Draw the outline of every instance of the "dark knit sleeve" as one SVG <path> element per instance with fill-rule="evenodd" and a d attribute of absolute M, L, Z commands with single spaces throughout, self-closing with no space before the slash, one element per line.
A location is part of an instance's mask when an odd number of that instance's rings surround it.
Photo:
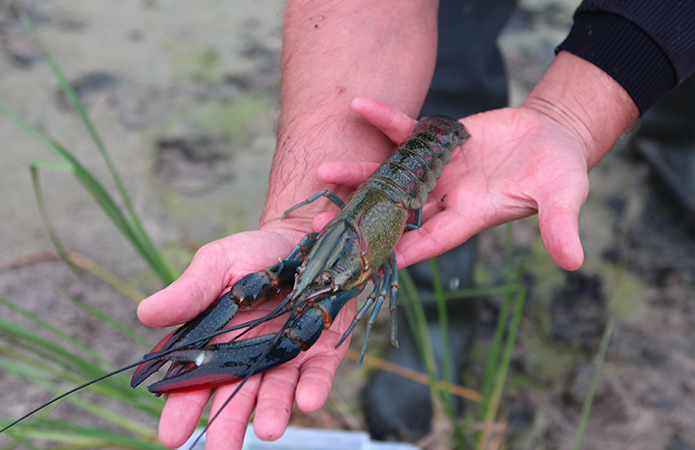
<path fill-rule="evenodd" d="M 575 12 L 573 26 L 567 38 L 557 49 L 566 50 L 596 65 L 614 78 L 631 96 L 642 114 L 648 109 L 664 94 L 695 72 L 695 1 L 663 0 L 585 0 Z"/>

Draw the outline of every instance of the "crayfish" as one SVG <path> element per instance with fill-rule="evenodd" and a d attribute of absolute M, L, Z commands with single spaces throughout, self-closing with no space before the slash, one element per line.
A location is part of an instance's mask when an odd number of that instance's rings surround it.
<path fill-rule="evenodd" d="M 287 362 L 313 345 L 331 324 L 344 305 L 363 291 L 368 282 L 373 282 L 373 289 L 336 346 L 348 337 L 358 322 L 371 310 L 367 323 L 365 337 L 358 364 L 363 358 L 371 329 L 382 305 L 388 298 L 391 315 L 391 342 L 397 346 L 395 312 L 398 287 L 395 247 L 405 229 L 419 228 L 424 201 L 443 172 L 443 167 L 451 158 L 451 151 L 470 137 L 460 122 L 442 116 L 422 118 L 408 138 L 400 144 L 361 186 L 345 202 L 328 190 L 320 192 L 286 211 L 283 217 L 324 196 L 340 207 L 338 214 L 318 233 L 308 233 L 285 259 L 270 267 L 243 277 L 226 293 L 195 318 L 168 335 L 141 360 L 101 378 L 138 366 L 130 382 L 133 389 L 167 363 L 172 363 L 163 379 L 147 387 L 155 395 L 211 387 L 240 380 L 244 383 L 250 376 Z M 225 328 L 242 305 L 251 306 L 254 301 L 291 288 L 289 295 L 270 313 L 256 320 Z M 239 339 L 246 331 L 285 313 L 288 317 L 278 332 L 253 338 Z M 209 344 L 212 338 L 220 334 L 239 329 L 245 330 L 230 342 Z M 5 430 L 42 408 L 98 380 L 94 380 L 57 398 L 26 415 L 1 431 Z M 415 211 L 413 223 L 407 223 L 410 209 Z"/>

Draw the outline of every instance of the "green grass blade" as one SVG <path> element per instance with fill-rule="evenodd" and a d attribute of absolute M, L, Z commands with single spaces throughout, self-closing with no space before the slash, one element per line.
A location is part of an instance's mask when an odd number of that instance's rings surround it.
<path fill-rule="evenodd" d="M 447 387 L 451 385 L 451 366 L 449 357 L 450 353 L 449 342 L 449 333 L 447 307 L 444 297 L 444 291 L 441 282 L 440 274 L 436 258 L 431 258 L 429 262 L 432 274 L 432 282 L 436 299 L 436 306 L 438 317 L 438 324 L 440 331 L 440 342 L 442 354 L 441 371 L 441 377 Z M 447 389 L 442 392 L 442 396 L 447 410 L 447 414 L 453 419 L 456 414 L 450 391 L 451 390 Z"/>
<path fill-rule="evenodd" d="M 508 315 L 513 301 L 513 296 L 516 291 L 511 287 L 516 284 L 513 278 L 512 259 L 513 244 L 512 237 L 512 223 L 506 224 L 506 246 L 505 269 L 505 280 L 503 288 L 503 302 L 499 313 L 492 345 L 489 352 L 484 371 L 482 391 L 483 399 L 479 406 L 478 416 L 482 420 L 487 417 L 490 403 L 495 375 L 499 370 L 500 363 L 499 356 L 503 343 L 504 333 L 506 328 Z"/>
<path fill-rule="evenodd" d="M 37 197 L 43 205 L 42 194 L 40 187 L 37 191 L 38 181 L 37 172 L 39 168 L 47 168 L 70 172 L 82 184 L 85 189 L 97 202 L 123 235 L 129 240 L 136 250 L 166 285 L 170 283 L 179 276 L 172 266 L 154 246 L 149 239 L 142 239 L 142 232 L 128 220 L 119 207 L 101 184 L 91 174 L 69 151 L 47 136 L 40 130 L 17 116 L 2 104 L 0 104 L 0 112 L 8 117 L 28 134 L 64 161 L 60 163 L 32 162 L 31 168 Z M 65 259 L 66 253 L 53 232 L 51 237 L 60 255 Z M 45 214 L 45 206 L 39 206 L 44 209 L 42 218 Z M 49 226 L 48 221 L 44 219 L 45 223 Z"/>
<path fill-rule="evenodd" d="M 399 271 L 399 281 L 403 289 L 404 296 L 410 300 L 410 301 L 403 305 L 410 328 L 414 338 L 419 355 L 429 379 L 429 384 L 432 394 L 433 401 L 438 401 L 441 397 L 441 391 L 439 387 L 438 378 L 439 378 L 432 344 L 428 330 L 423 306 L 419 299 L 417 290 L 413 281 L 406 268 Z"/>
<path fill-rule="evenodd" d="M 584 402 L 573 446 L 573 450 L 579 450 L 589 416 L 593 401 L 598 385 L 603 369 L 604 360 L 615 323 L 615 316 L 612 314 L 604 330 L 597 355 L 595 371 Z"/>
<path fill-rule="evenodd" d="M 515 306 L 506 341 L 504 345 L 503 353 L 495 375 L 493 384 L 484 419 L 485 429 L 481 432 L 478 444 L 478 449 L 486 449 L 489 432 L 496 416 L 505 383 L 512 354 L 520 322 L 526 295 L 526 290 L 522 289 L 517 295 Z"/>
<path fill-rule="evenodd" d="M 59 362 L 43 358 L 39 355 L 35 358 L 26 353 L 21 353 L 9 347 L 0 347 L 0 353 L 6 354 L 13 359 L 0 358 L 0 364 L 7 372 L 14 373 L 35 383 L 48 388 L 45 384 L 51 376 L 77 386 L 82 385 L 109 372 L 101 370 L 101 375 L 94 375 L 95 368 L 86 373 L 71 367 L 66 367 Z M 105 397 L 123 400 L 131 404 L 135 404 L 132 398 L 132 393 L 125 378 L 120 380 L 116 377 L 104 381 L 94 386 L 91 391 Z M 57 363 L 58 367 L 50 365 L 46 361 Z M 62 394 L 66 389 L 62 388 L 58 392 Z M 24 346 L 16 345 L 20 348 Z"/>
<path fill-rule="evenodd" d="M 178 276 L 161 265 L 160 260 L 164 257 L 152 246 L 144 245 L 128 220 L 106 190 L 69 151 L 47 136 L 43 132 L 15 114 L 2 104 L 0 104 L 0 112 L 6 116 L 41 144 L 64 161 L 60 163 L 40 163 L 32 162 L 31 168 L 36 194 L 43 205 L 42 194 L 40 187 L 37 191 L 38 179 L 37 170 L 42 167 L 68 171 L 82 184 L 87 192 L 94 198 L 121 233 L 128 239 L 142 257 L 167 285 Z M 58 242 L 56 249 L 61 256 L 65 259 L 66 252 Z M 41 206 L 44 210 L 42 217 L 45 213 L 45 206 Z M 56 236 L 53 232 L 52 239 Z M 58 241 L 54 240 L 54 245 Z M 44 222 L 48 224 L 44 218 Z"/>
<path fill-rule="evenodd" d="M 130 219 L 129 224 L 130 228 L 129 232 L 137 243 L 137 247 L 141 248 L 156 269 L 155 270 L 165 284 L 169 284 L 178 277 L 178 272 L 168 260 L 158 251 L 145 231 L 133 207 L 124 185 L 106 148 L 93 123 L 89 117 L 83 105 L 68 79 L 50 54 L 43 46 L 40 41 L 33 25 L 26 14 L 22 13 L 20 17 L 23 24 L 41 49 L 44 57 L 49 64 L 64 93 L 78 113 L 99 151 L 112 177 Z"/>
<path fill-rule="evenodd" d="M 498 286 L 486 286 L 448 291 L 442 293 L 443 300 L 459 299 L 489 296 L 502 295 L 509 291 L 516 292 L 520 287 L 520 285 L 516 283 L 507 284 Z M 419 300 L 423 303 L 435 302 L 438 297 L 434 294 L 423 294 L 418 295 Z M 403 301 L 399 301 L 399 304 L 402 304 L 408 300 L 404 299 Z"/>
<path fill-rule="evenodd" d="M 6 340 L 10 346 L 21 348 L 22 352 L 13 354 L 9 351 L 3 352 L 17 359 L 69 382 L 79 385 L 96 378 L 101 377 L 116 369 L 109 361 L 104 362 L 105 369 L 94 364 L 93 360 L 88 360 L 64 347 L 61 343 L 38 336 L 35 332 L 26 329 L 5 319 L 0 318 L 0 339 Z M 158 401 L 153 396 L 134 396 L 127 376 L 116 376 L 100 383 L 92 389 L 102 395 L 118 399 L 150 411 L 157 410 Z M 28 318 L 38 325 L 74 346 L 97 361 L 105 361 L 90 349 L 51 325 L 1 298 L 0 304 L 3 304 Z M 50 361 L 62 369 L 58 370 L 51 367 L 27 360 L 29 354 L 35 354 L 42 361 Z"/>
<path fill-rule="evenodd" d="M 62 443 L 90 448 L 112 448 L 129 449 L 160 450 L 164 448 L 156 442 L 149 441 L 126 435 L 122 433 L 84 426 L 65 421 L 44 419 L 25 425 L 18 425 L 18 429 L 12 434 L 21 433 L 23 437 Z"/>
<path fill-rule="evenodd" d="M 51 376 L 70 382 L 76 382 L 75 377 L 55 369 L 40 361 L 18 353 L 7 347 L 0 347 L 0 351 L 22 362 L 18 363 L 4 358 L 0 358 L 0 365 L 6 372 L 15 374 L 57 395 L 63 394 L 66 390 L 50 380 Z M 125 429 L 149 438 L 155 435 L 153 431 L 138 424 L 121 415 L 116 414 L 94 403 L 75 396 L 69 396 L 64 399 L 75 404 L 89 412 Z M 142 397 L 155 398 L 136 391 L 132 391 L 115 397 L 114 400 L 132 404 L 127 397 L 137 396 Z M 161 412 L 161 401 L 154 404 L 140 409 L 149 413 L 154 417 L 158 417 Z M 98 387 L 94 392 L 99 393 Z M 78 383 L 83 380 L 77 380 Z"/>
<path fill-rule="evenodd" d="M 69 261 L 78 267 L 101 279 L 123 295 L 137 302 L 139 302 L 147 296 L 131 284 L 121 279 L 113 273 L 87 258 L 76 253 L 68 252 Z"/>
<path fill-rule="evenodd" d="M 48 339 L 38 336 L 33 332 L 0 317 L 0 339 L 6 340 L 12 347 L 22 349 L 18 352 L 8 348 L 0 348 L 0 351 L 28 365 L 36 368 L 44 374 L 49 374 L 74 384 L 79 385 L 103 376 L 116 369 L 109 361 L 104 362 L 105 369 L 69 350 L 53 339 Z M 158 413 L 160 409 L 158 400 L 149 395 L 134 395 L 127 376 L 119 375 L 98 383 L 91 389 L 100 395 L 113 398 L 133 405 L 154 414 Z M 5 300 L 0 299 L 0 304 L 3 304 L 33 321 L 38 325 L 99 361 L 105 361 L 90 349 L 54 327 L 48 323 L 37 318 L 23 309 L 11 304 Z M 45 379 L 30 371 L 19 376 L 30 377 L 41 381 Z M 49 361 L 55 364 L 58 368 L 43 363 L 43 361 Z M 20 369 L 11 367 L 7 369 L 15 372 Z M 38 359 L 29 358 L 31 354 L 36 355 Z M 112 319 L 111 324 L 116 325 Z"/>
<path fill-rule="evenodd" d="M 448 314 L 445 293 L 441 281 L 437 258 L 431 258 L 429 261 L 431 268 L 433 285 L 440 332 L 440 341 L 442 356 L 442 378 L 444 382 L 444 387 L 440 390 L 450 422 L 453 426 L 453 436 L 454 440 L 457 444 L 457 448 L 461 448 L 467 439 L 467 429 L 464 423 L 458 420 L 457 414 L 451 391 L 452 379 L 451 380 L 452 371 L 450 357 L 450 348 L 449 343 L 450 339 Z M 466 301 L 459 298 L 455 297 L 456 301 Z"/>
<path fill-rule="evenodd" d="M 20 19 L 22 23 L 40 49 L 44 58 L 48 63 L 51 69 L 58 80 L 63 92 L 76 110 L 80 116 L 90 135 L 105 159 L 109 170 L 113 170 L 113 165 L 107 152 L 104 144 L 87 114 L 86 111 L 77 94 L 69 81 L 50 54 L 42 44 L 34 27 L 26 12 L 20 13 Z"/>
<path fill-rule="evenodd" d="M 55 170 L 71 170 L 70 164 L 48 164 L 33 160 L 30 164 L 30 170 L 35 196 L 41 217 L 50 239 L 60 257 L 76 275 L 81 276 L 82 272 L 79 268 L 70 262 L 67 251 L 60 240 L 57 233 L 50 220 L 43 197 L 43 193 L 40 184 L 38 167 L 49 167 Z"/>
<path fill-rule="evenodd" d="M 478 416 L 481 418 L 486 417 L 492 390 L 493 381 L 499 365 L 499 354 L 502 346 L 507 319 L 512 301 L 512 295 L 506 294 L 503 299 L 503 303 L 498 316 L 493 342 L 491 346 L 485 366 L 483 380 L 483 387 L 481 391 L 483 398 L 479 406 Z"/>
<path fill-rule="evenodd" d="M 45 329 L 51 332 L 73 346 L 86 354 L 108 366 L 115 368 L 110 362 L 103 358 L 86 345 L 83 344 L 71 336 L 26 310 L 9 302 L 1 297 L 0 300 L 0 304 L 20 314 Z"/>
<path fill-rule="evenodd" d="M 98 377 L 89 376 L 80 371 L 56 367 L 47 363 L 50 359 L 32 357 L 26 352 L 19 351 L 9 347 L 0 346 L 0 353 L 8 355 L 11 359 L 0 357 L 0 365 L 5 371 L 19 376 L 55 393 L 58 397 L 71 390 L 55 384 L 56 378 L 76 386 L 82 385 Z M 161 402 L 154 397 L 143 391 L 133 391 L 129 385 L 129 376 L 122 374 L 117 374 L 109 378 L 89 386 L 91 392 L 105 398 L 110 398 L 136 407 L 156 417 L 161 413 Z M 108 373 L 102 370 L 100 377 Z M 66 400 L 71 401 L 73 397 L 69 396 Z"/>
<path fill-rule="evenodd" d="M 36 345 L 50 353 L 54 359 L 53 361 L 67 369 L 88 371 L 87 373 L 93 374 L 93 363 L 86 360 L 67 350 L 60 345 L 52 341 L 39 336 L 32 332 L 2 318 L 0 318 L 0 330 L 11 335 L 16 339 L 20 339 Z"/>
<path fill-rule="evenodd" d="M 161 278 L 164 277 L 169 281 L 168 275 L 163 271 L 157 259 L 153 254 L 152 249 L 143 243 L 131 224 L 111 197 L 101 184 L 79 162 L 69 151 L 56 142 L 51 141 L 54 149 L 61 157 L 73 166 L 73 174 L 98 203 L 123 235 L 128 239 L 138 252 L 148 264 Z"/>
<path fill-rule="evenodd" d="M 118 414 L 87 400 L 77 397 L 69 397 L 67 400 L 88 412 L 140 437 L 140 438 L 153 441 L 157 441 L 157 432 L 150 428 L 146 427 L 135 421 L 129 419 L 124 415 Z M 159 417 L 161 413 L 161 408 L 153 412 L 153 417 Z M 52 390 L 56 393 L 60 393 L 60 391 Z"/>
<path fill-rule="evenodd" d="M 148 348 L 155 346 L 147 340 L 124 325 L 106 314 L 91 306 L 72 297 L 71 301 L 76 305 L 90 314 L 115 328 L 126 336 Z"/>
<path fill-rule="evenodd" d="M 93 361 L 85 359 L 79 355 L 66 349 L 60 344 L 39 336 L 34 333 L 4 319 L 0 318 L 0 330 L 13 337 L 9 341 L 10 345 L 17 346 L 35 354 L 40 358 L 54 363 L 64 370 L 55 374 L 77 384 L 82 384 L 93 379 L 101 377 L 110 372 L 95 365 Z M 115 377 L 103 381 L 93 388 L 102 395 L 114 398 L 124 397 L 128 402 L 133 403 L 131 389 L 128 382 L 124 378 Z M 21 356 L 14 356 L 21 360 Z"/>

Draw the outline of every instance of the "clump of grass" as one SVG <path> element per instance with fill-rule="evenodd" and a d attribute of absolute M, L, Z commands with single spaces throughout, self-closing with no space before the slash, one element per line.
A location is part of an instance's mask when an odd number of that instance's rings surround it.
<path fill-rule="evenodd" d="M 521 314 L 526 296 L 526 289 L 520 282 L 524 266 L 524 259 L 515 264 L 512 253 L 513 247 L 511 231 L 512 224 L 507 224 L 505 280 L 502 285 L 445 292 L 442 286 L 436 261 L 431 259 L 433 277 L 434 295 L 438 317 L 443 355 L 449 355 L 448 341 L 449 337 L 446 303 L 448 299 L 462 299 L 486 296 L 503 295 L 503 300 L 494 337 L 485 367 L 482 388 L 477 397 L 478 406 L 476 413 L 468 412 L 462 419 L 457 415 L 452 398 L 449 359 L 443 357 L 440 375 L 434 357 L 434 350 L 429 335 L 422 302 L 432 299 L 418 295 L 414 284 L 406 269 L 398 274 L 402 284 L 403 304 L 412 330 L 415 335 L 421 357 L 427 372 L 434 405 L 433 411 L 444 411 L 446 418 L 453 426 L 453 446 L 458 449 L 469 448 L 485 449 L 499 412 L 500 400 L 506 380 L 512 351 L 521 319 Z M 473 431 L 472 423 L 479 423 L 482 430 L 477 432 Z"/>
<path fill-rule="evenodd" d="M 102 140 L 96 130 L 79 98 L 62 71 L 47 51 L 42 50 L 45 58 L 59 82 L 63 92 L 73 105 L 108 169 L 116 186 L 118 197 L 112 196 L 98 179 L 68 150 L 37 127 L 17 116 L 4 105 L 0 103 L 0 112 L 9 118 L 58 158 L 58 161 L 34 160 L 29 165 L 36 197 L 43 221 L 58 253 L 74 270 L 86 269 L 104 280 L 134 300 L 141 300 L 144 296 L 134 288 L 85 258 L 66 251 L 49 220 L 40 183 L 40 170 L 56 170 L 72 174 L 92 197 L 165 286 L 178 277 L 178 272 L 163 254 L 157 249 L 144 229 Z M 47 322 L 1 298 L 0 304 L 33 322 L 39 331 L 28 329 L 0 317 L 0 366 L 4 371 L 24 378 L 56 394 L 63 392 L 65 382 L 78 385 L 103 377 L 116 368 L 89 348 Z M 121 431 L 109 431 L 102 428 L 79 425 L 68 421 L 46 419 L 50 406 L 28 421 L 20 423 L 5 432 L 12 441 L 0 448 L 9 448 L 18 443 L 33 449 L 36 440 L 62 443 L 58 448 L 97 448 L 160 449 L 155 430 L 143 426 L 127 416 L 80 397 L 70 396 L 65 399 L 116 427 Z M 99 398 L 108 399 L 131 406 L 153 417 L 159 417 L 163 403 L 145 391 L 131 389 L 127 375 L 119 374 L 101 381 L 89 390 Z M 74 301 L 79 306 L 107 325 L 114 327 L 130 339 L 150 347 L 149 343 L 122 324 L 88 305 Z M 40 46 L 36 32 L 26 15 L 22 14 L 21 19 L 27 30 Z M 0 421 L 0 427 L 9 426 L 11 421 Z M 47 333 L 52 338 L 41 337 Z"/>
<path fill-rule="evenodd" d="M 406 269 L 399 273 L 402 286 L 403 303 L 412 331 L 415 335 L 421 359 L 427 372 L 427 381 L 432 393 L 433 411 L 443 411 L 445 418 L 452 426 L 452 448 L 486 450 L 500 447 L 504 437 L 504 424 L 500 423 L 501 401 L 510 366 L 512 353 L 521 322 L 527 291 L 521 280 L 525 265 L 525 257 L 517 258 L 513 255 L 512 223 L 506 225 L 506 248 L 504 276 L 504 283 L 500 285 L 445 292 L 439 279 L 439 272 L 435 260 L 431 260 L 434 286 L 434 296 L 419 295 Z M 480 392 L 451 384 L 448 358 L 443 358 L 440 375 L 434 357 L 434 348 L 431 342 L 424 313 L 423 304 L 428 301 L 436 302 L 443 355 L 449 355 L 448 343 L 449 339 L 447 312 L 445 302 L 450 299 L 463 299 L 484 296 L 502 296 L 502 302 L 491 346 L 487 352 Z M 601 374 L 608 343 L 616 320 L 612 316 L 606 327 L 597 353 L 595 373 L 585 400 L 575 436 L 573 450 L 579 450 L 589 416 L 592 403 Z M 452 392 L 476 404 L 478 408 L 470 408 L 464 417 L 457 416 L 452 399 Z M 422 382 L 422 377 L 405 372 L 406 377 Z M 403 369 L 391 368 L 397 374 Z M 372 364 L 381 366 L 378 362 Z"/>
<path fill-rule="evenodd" d="M 585 399 L 583 405 L 582 410 L 573 445 L 573 450 L 579 450 L 589 416 L 593 401 L 603 369 L 603 365 L 608 346 L 615 324 L 615 314 L 611 316 L 605 327 L 596 357 L 596 367 Z"/>
<path fill-rule="evenodd" d="M 105 376 L 117 368 L 86 345 L 28 311 L 0 298 L 0 304 L 31 321 L 38 330 L 26 328 L 0 317 L 0 366 L 5 372 L 15 374 L 56 394 L 64 392 L 64 383 L 80 385 Z M 100 401 L 71 396 L 65 399 L 87 412 L 118 428 L 121 431 L 110 431 L 97 427 L 84 426 L 61 420 L 52 420 L 45 418 L 51 407 L 44 410 L 30 420 L 18 424 L 5 432 L 15 444 L 29 445 L 36 440 L 46 440 L 66 444 L 64 448 L 97 447 L 111 447 L 141 449 L 161 448 L 157 443 L 156 431 L 144 426 L 125 415 L 116 413 L 110 409 L 100 405 Z M 103 379 L 89 391 L 101 399 L 108 399 L 137 409 L 153 417 L 161 415 L 162 403 L 143 390 L 131 390 L 128 377 L 123 373 Z M 116 327 L 128 338 L 149 345 L 146 340 L 109 318 L 103 323 Z M 87 311 L 99 318 L 103 314 L 83 305 Z M 4 428 L 13 422 L 4 419 L 0 424 Z M 41 332 L 50 337 L 43 337 Z"/>
<path fill-rule="evenodd" d="M 28 123 L 0 103 L 0 112 L 9 118 L 58 158 L 58 161 L 34 160 L 29 164 L 34 188 L 41 215 L 50 236 L 59 254 L 71 267 L 76 268 L 60 241 L 48 217 L 40 183 L 40 170 L 60 171 L 72 174 L 76 179 L 95 200 L 121 233 L 128 240 L 138 253 L 166 286 L 177 278 L 179 273 L 169 261 L 156 247 L 145 230 L 132 204 L 131 200 L 104 144 L 73 87 L 58 65 L 40 43 L 35 30 L 26 14 L 22 14 L 21 19 L 26 28 L 42 50 L 44 57 L 49 64 L 63 91 L 80 117 L 91 139 L 100 153 L 116 186 L 120 200 L 120 205 L 98 179 L 67 149 L 35 126 Z"/>

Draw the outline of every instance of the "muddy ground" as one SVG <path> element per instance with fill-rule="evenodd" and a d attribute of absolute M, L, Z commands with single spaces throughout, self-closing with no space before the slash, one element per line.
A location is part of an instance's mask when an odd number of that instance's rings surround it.
<path fill-rule="evenodd" d="M 201 2 L 63 0 L 26 3 L 42 41 L 76 86 L 114 160 L 148 232 L 182 270 L 198 246 L 225 235 L 255 227 L 262 207 L 275 140 L 274 133 L 277 112 L 282 1 L 276 0 Z M 690 302 L 695 292 L 695 241 L 690 220 L 626 139 L 591 172 L 592 191 L 579 220 L 587 261 L 577 273 L 566 273 L 552 263 L 542 248 L 534 217 L 514 224 L 515 252 L 530 254 L 525 276 L 530 291 L 504 400 L 506 440 L 512 449 L 570 449 L 602 330 L 611 313 L 618 317 L 582 449 L 695 449 L 695 327 L 695 311 Z M 153 340 L 162 333 L 138 325 L 133 303 L 92 275 L 79 278 L 48 252 L 52 247 L 36 206 L 29 168 L 32 159 L 56 159 L 5 117 L 0 118 L 0 297 L 31 310 L 93 346 L 118 365 L 138 358 L 145 349 L 104 328 L 68 301 L 73 296 L 110 313 Z M 109 180 L 107 172 L 80 121 L 59 92 L 58 83 L 17 17 L 15 2 L 0 1 L 0 101 L 28 122 L 36 124 L 72 151 L 103 180 Z M 40 177 L 52 223 L 68 250 L 86 256 L 147 293 L 160 288 L 157 280 L 81 187 L 67 174 L 42 170 Z M 567 32 L 575 2 L 568 0 L 524 0 L 500 40 L 511 78 L 512 104 L 518 104 L 552 59 L 553 49 Z M 323 427 L 363 428 L 357 395 L 369 369 L 346 359 L 327 407 L 313 415 L 294 415 L 296 424 Z M 43 391 L 0 371 L 1 417 L 14 418 L 48 396 Z M 494 229 L 482 234 L 476 278 L 481 285 L 498 282 L 502 269 L 504 230 Z M 66 405 L 67 415 L 81 412 Z M 15 317 L 3 308 L 1 317 Z M 491 310 L 498 300 L 488 299 Z"/>

